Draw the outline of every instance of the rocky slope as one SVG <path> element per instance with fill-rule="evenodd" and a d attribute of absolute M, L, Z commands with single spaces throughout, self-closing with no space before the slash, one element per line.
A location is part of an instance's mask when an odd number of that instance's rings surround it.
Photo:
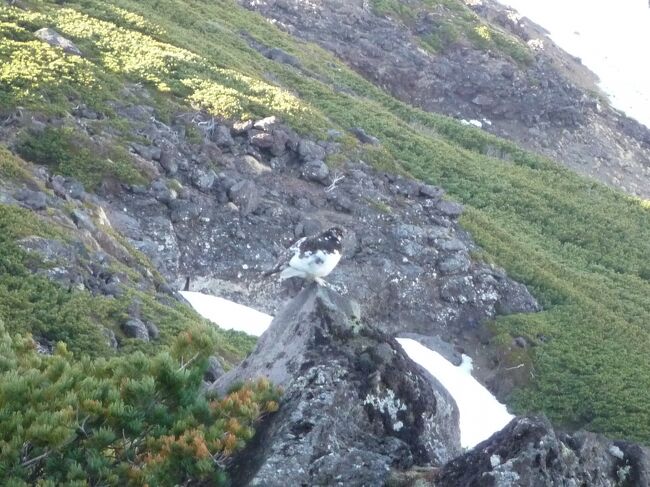
<path fill-rule="evenodd" d="M 258 434 L 255 444 L 241 454 L 233 467 L 235 484 L 269 486 L 294 485 L 383 485 L 388 478 L 391 468 L 407 469 L 414 464 L 442 465 L 460 453 L 460 435 L 458 427 L 458 411 L 452 398 L 435 380 L 422 371 L 408 358 L 395 340 L 362 320 L 356 303 L 331 291 L 311 285 L 303 290 L 284 308 L 261 338 L 254 352 L 241 365 L 218 380 L 214 386 L 225 391 L 233 383 L 262 376 L 283 387 L 284 393 L 280 411 L 265 421 Z"/>
<path fill-rule="evenodd" d="M 362 305 L 364 313 L 386 332 L 436 336 L 444 342 L 478 357 L 481 373 L 499 393 L 506 395 L 517 380 L 494 377 L 491 370 L 500 365 L 499 352 L 482 353 L 490 335 L 480 324 L 497 314 L 538 311 L 539 307 L 525 287 L 508 279 L 504 271 L 471 258 L 476 246 L 456 222 L 463 206 L 443 199 L 444 190 L 388 173 L 377 172 L 364 163 L 347 162 L 330 171 L 324 159 L 339 154 L 341 134 L 332 134 L 331 140 L 317 142 L 303 138 L 273 117 L 230 125 L 211 121 L 204 142 L 193 144 L 174 128 L 146 118 L 136 119 L 132 113 L 151 114 L 151 106 L 117 108 L 126 119 L 142 124 L 137 133 L 153 143 L 149 146 L 132 144 L 133 155 L 156 177 L 150 185 L 121 188 L 105 184 L 96 195 L 87 194 L 77 181 L 40 173 L 53 193 L 6 188 L 4 202 L 42 211 L 73 206 L 69 218 L 85 231 L 96 234 L 108 225 L 152 261 L 165 280 L 159 284 L 166 292 L 183 287 L 189 277 L 191 289 L 220 295 L 274 314 L 281 304 L 277 298 L 286 293 L 275 279 L 261 279 L 261 272 L 274 262 L 278 249 L 305 235 L 314 234 L 336 223 L 346 229 L 343 260 L 330 278 L 333 284 L 348 289 Z M 107 297 L 119 292 L 119 278 L 104 269 L 94 272 L 104 280 L 95 286 L 78 260 L 50 242 L 31 240 L 21 244 L 40 255 L 57 261 L 55 280 L 66 288 L 81 284 Z M 143 323 L 131 320 L 125 327 L 134 336 L 149 340 Z M 10 127 L 33 130 L 34 120 L 26 115 Z M 83 128 L 84 117 L 74 121 Z"/>
<path fill-rule="evenodd" d="M 262 376 L 283 387 L 284 393 L 278 412 L 263 420 L 254 442 L 236 456 L 229 468 L 235 485 L 282 486 L 286 485 L 395 486 L 551 486 L 584 485 L 603 487 L 647 485 L 650 478 L 650 450 L 628 442 L 615 441 L 587 432 L 557 433 L 544 417 L 518 417 L 502 430 L 469 451 L 460 454 L 458 412 L 454 400 L 435 379 L 409 359 L 395 340 L 377 329 L 359 313 L 359 304 L 334 291 L 311 284 L 306 287 L 281 310 L 247 359 L 234 369 L 218 378 L 211 388 L 224 391 L 235 384 Z"/>
<path fill-rule="evenodd" d="M 348 2 L 333 0 L 306 2 L 295 0 L 240 0 L 242 5 L 259 12 L 285 31 L 329 49 L 365 77 L 400 99 L 428 111 L 439 112 L 473 123 L 490 132 L 512 140 L 523 146 L 562 162 L 574 170 L 641 197 L 650 198 L 650 130 L 611 107 L 598 92 L 594 76 L 576 59 L 557 48 L 540 27 L 509 9 L 491 0 L 428 3 L 416 0 L 402 2 L 357 0 Z M 264 51 L 269 56 L 277 55 L 270 51 Z"/>

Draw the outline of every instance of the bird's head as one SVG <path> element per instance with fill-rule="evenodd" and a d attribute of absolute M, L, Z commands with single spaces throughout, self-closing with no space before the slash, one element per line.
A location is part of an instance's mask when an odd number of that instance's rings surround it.
<path fill-rule="evenodd" d="M 332 240 L 336 241 L 340 243 L 342 241 L 344 233 L 343 229 L 339 227 L 332 227 L 326 231 L 324 235 L 324 239 Z"/>

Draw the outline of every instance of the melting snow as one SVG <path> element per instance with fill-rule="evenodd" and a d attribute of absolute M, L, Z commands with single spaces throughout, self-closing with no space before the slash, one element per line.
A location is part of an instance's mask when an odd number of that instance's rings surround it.
<path fill-rule="evenodd" d="M 427 348 L 416 341 L 411 339 L 400 338 L 398 341 L 410 358 L 430 372 L 449 392 L 454 398 L 459 408 L 460 418 L 461 446 L 469 448 L 486 439 L 509 423 L 513 416 L 509 414 L 505 406 L 498 402 L 496 398 L 469 373 L 471 369 L 471 359 L 464 355 L 464 366 L 456 367 L 437 353 Z"/>
<path fill-rule="evenodd" d="M 244 332 L 254 336 L 260 336 L 268 327 L 272 321 L 273 317 L 269 315 L 220 297 L 208 295 L 199 292 L 181 291 L 181 295 L 190 302 L 192 306 L 199 314 L 225 329 L 231 329 Z"/>
<path fill-rule="evenodd" d="M 454 397 L 460 412 L 460 421 L 461 443 L 463 447 L 471 448 L 505 426 L 512 418 L 503 404 L 499 403 L 493 395 L 471 376 L 472 359 L 465 354 L 461 365 L 456 367 L 437 353 L 410 339 L 397 339 L 410 358 L 428 370 L 449 392 Z M 181 291 L 182 296 L 188 300 L 196 311 L 222 328 L 242 331 L 255 336 L 260 336 L 269 326 L 273 317 L 269 315 L 226 299 L 197 292 Z M 394 428 L 398 430 L 401 425 L 396 423 Z"/>

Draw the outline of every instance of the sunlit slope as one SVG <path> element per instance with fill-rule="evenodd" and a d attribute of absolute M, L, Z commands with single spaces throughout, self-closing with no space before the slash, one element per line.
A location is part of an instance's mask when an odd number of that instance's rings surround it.
<path fill-rule="evenodd" d="M 506 268 L 512 276 L 528 284 L 545 308 L 543 313 L 499 319 L 494 325 L 500 343 L 508 343 L 511 336 L 524 336 L 533 345 L 513 358 L 513 365 L 523 361 L 531 367 L 531 383 L 511 399 L 520 410 L 543 410 L 556 420 L 650 443 L 650 256 L 650 210 L 640 202 L 578 176 L 552 162 L 523 151 L 512 144 L 441 116 L 424 113 L 397 101 L 350 71 L 327 52 L 286 36 L 259 16 L 244 10 L 231 1 L 120 1 L 106 2 L 33 2 L 31 12 L 1 7 L 0 92 L 3 106 L 21 106 L 61 113 L 80 101 L 104 110 L 109 123 L 129 134 L 124 122 L 112 115 L 106 103 L 119 96 L 124 81 L 140 82 L 152 88 L 162 121 L 178 107 L 204 108 L 219 116 L 235 118 L 276 114 L 301 132 L 323 137 L 326 130 L 362 127 L 381 141 L 380 146 L 361 146 L 350 137 L 345 140 L 348 154 L 387 169 L 397 170 L 441 186 L 468 207 L 462 221 L 485 251 L 485 256 Z M 35 40 L 31 33 L 44 26 L 53 27 L 74 41 L 86 55 L 82 58 L 65 55 Z M 298 59 L 298 67 L 278 63 L 261 56 L 252 46 L 279 47 Z"/>

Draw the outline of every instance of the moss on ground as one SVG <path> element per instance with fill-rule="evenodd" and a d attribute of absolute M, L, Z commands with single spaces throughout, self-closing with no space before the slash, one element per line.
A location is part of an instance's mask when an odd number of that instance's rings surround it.
<path fill-rule="evenodd" d="M 650 280 L 650 208 L 641 202 L 577 175 L 548 160 L 521 150 L 515 145 L 442 116 L 422 112 L 392 98 L 348 69 L 330 54 L 313 45 L 293 40 L 256 14 L 243 10 L 230 0 L 119 0 L 103 1 L 32 2 L 30 12 L 0 6 L 0 26 L 11 34 L 0 40 L 0 97 L 4 105 L 21 104 L 33 109 L 65 111 L 80 101 L 95 106 L 119 97 L 119 88 L 126 82 L 141 83 L 157 94 L 161 111 L 172 104 L 207 108 L 216 116 L 238 118 L 277 115 L 300 132 L 321 138 L 329 127 L 343 131 L 357 126 L 380 139 L 380 146 L 349 146 L 350 157 L 359 157 L 379 167 L 400 171 L 444 188 L 468 208 L 462 220 L 489 257 L 531 288 L 546 310 L 540 313 L 499 318 L 493 325 L 501 340 L 522 335 L 537 343 L 530 350 L 533 379 L 510 399 L 518 411 L 542 410 L 557 421 L 650 443 Z M 54 26 L 83 49 L 87 57 L 76 59 L 34 40 L 30 32 L 42 26 Z M 300 69 L 266 59 L 248 45 L 249 37 L 266 46 L 280 47 L 300 60 Z M 474 42 L 486 42 L 486 48 L 499 48 L 499 36 L 476 29 Z M 22 67 L 48 76 L 22 76 Z M 454 10 L 456 1 L 443 1 L 445 8 Z M 467 12 L 457 11 L 459 17 L 471 22 Z"/>

